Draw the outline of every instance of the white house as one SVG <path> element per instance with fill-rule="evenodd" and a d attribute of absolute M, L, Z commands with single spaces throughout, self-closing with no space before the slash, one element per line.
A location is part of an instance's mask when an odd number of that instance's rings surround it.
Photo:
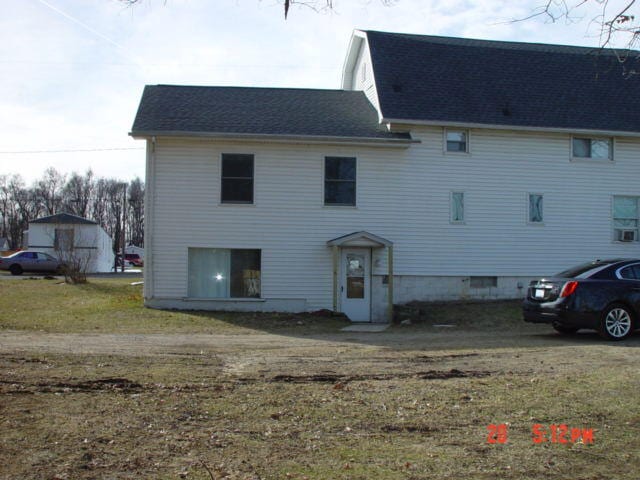
<path fill-rule="evenodd" d="M 466 298 L 513 298 L 522 296 L 531 277 L 551 274 L 571 265 L 596 258 L 640 256 L 638 226 L 640 219 L 640 76 L 627 73 L 640 68 L 637 57 L 620 64 L 613 52 L 586 48 L 355 31 L 346 57 L 341 90 L 168 86 L 146 86 L 131 134 L 147 141 L 145 304 L 152 307 L 234 310 L 303 311 L 325 308 L 345 312 L 353 321 L 388 321 L 392 304 L 418 300 Z"/>
<path fill-rule="evenodd" d="M 93 221 L 74 215 L 66 213 L 61 213 L 37 219 L 29 222 L 28 238 L 28 249 L 42 251 L 50 254 L 63 260 L 69 256 L 80 260 L 88 273 L 108 272 L 114 268 L 114 257 L 111 238 L 100 225 Z"/>

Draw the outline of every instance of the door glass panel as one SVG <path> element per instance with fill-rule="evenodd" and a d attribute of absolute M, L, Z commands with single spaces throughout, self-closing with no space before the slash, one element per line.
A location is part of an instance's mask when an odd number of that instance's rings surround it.
<path fill-rule="evenodd" d="M 360 254 L 347 254 L 347 270 L 346 274 L 347 286 L 347 298 L 365 298 L 365 267 L 364 256 Z"/>

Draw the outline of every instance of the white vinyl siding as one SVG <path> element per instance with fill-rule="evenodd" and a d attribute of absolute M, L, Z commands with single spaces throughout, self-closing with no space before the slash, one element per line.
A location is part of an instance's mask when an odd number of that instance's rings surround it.
<path fill-rule="evenodd" d="M 150 234 L 154 250 L 153 296 L 179 298 L 187 296 L 188 248 L 241 248 L 262 250 L 261 298 L 306 298 L 308 308 L 332 308 L 332 276 L 331 253 L 325 241 L 356 231 L 365 230 L 393 241 L 395 275 L 493 276 L 546 275 L 594 258 L 634 255 L 627 244 L 612 241 L 612 195 L 633 195 L 638 192 L 640 140 L 631 138 L 616 139 L 616 167 L 595 162 L 571 163 L 566 161 L 570 135 L 472 129 L 473 157 L 460 157 L 455 163 L 442 151 L 442 127 L 413 128 L 412 136 L 421 142 L 406 149 L 365 147 L 170 140 L 159 138 L 156 146 L 153 203 Z M 255 205 L 250 208 L 227 208 L 218 205 L 220 182 L 219 160 L 221 153 L 255 151 Z M 327 208 L 322 205 L 325 156 L 358 157 L 358 208 Z M 523 196 L 544 186 L 544 228 L 530 228 L 523 220 Z M 464 229 L 450 223 L 450 193 L 454 188 L 473 194 L 473 204 L 467 203 L 466 219 L 473 218 Z M 374 275 L 386 275 L 386 251 L 373 250 L 372 267 Z"/>

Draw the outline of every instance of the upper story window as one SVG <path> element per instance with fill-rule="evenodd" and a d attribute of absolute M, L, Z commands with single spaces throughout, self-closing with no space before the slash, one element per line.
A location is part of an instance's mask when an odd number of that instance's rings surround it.
<path fill-rule="evenodd" d="M 464 192 L 451 192 L 450 205 L 450 219 L 451 223 L 464 223 L 465 218 L 464 209 Z"/>
<path fill-rule="evenodd" d="M 350 157 L 325 157 L 324 205 L 356 206 L 356 158 Z"/>
<path fill-rule="evenodd" d="M 529 223 L 540 224 L 544 221 L 543 212 L 543 194 L 528 194 L 528 200 L 529 206 L 528 221 Z"/>
<path fill-rule="evenodd" d="M 639 203 L 640 197 L 632 196 L 613 196 L 613 218 L 614 240 L 624 242 L 634 242 L 638 241 L 639 214 Z"/>
<path fill-rule="evenodd" d="M 445 130 L 445 148 L 446 152 L 469 153 L 469 134 L 468 130 L 464 129 L 449 129 L 449 128 Z"/>
<path fill-rule="evenodd" d="M 613 160 L 613 142 L 611 138 L 597 138 L 573 137 L 572 140 L 572 158 L 583 159 L 581 158 L 600 160 Z"/>
<path fill-rule="evenodd" d="M 252 204 L 254 200 L 254 155 L 250 154 L 222 154 L 221 195 L 221 203 Z"/>

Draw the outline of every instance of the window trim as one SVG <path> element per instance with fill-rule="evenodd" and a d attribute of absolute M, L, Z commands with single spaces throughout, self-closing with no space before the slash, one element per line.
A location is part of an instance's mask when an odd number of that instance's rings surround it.
<path fill-rule="evenodd" d="M 616 194 L 611 195 L 611 227 L 612 243 L 621 244 L 637 245 L 640 241 L 640 195 Z M 636 199 L 637 209 L 637 219 L 636 217 L 637 224 L 636 228 L 617 228 L 615 225 L 615 197 L 627 197 Z M 617 240 L 616 230 L 636 230 L 635 240 L 631 241 L 627 241 Z"/>
<path fill-rule="evenodd" d="M 358 155 L 340 154 L 324 154 L 321 159 L 321 180 L 322 184 L 321 191 L 321 204 L 323 208 L 353 209 L 357 209 L 359 204 L 358 199 L 359 188 L 358 190 L 360 163 Z M 326 158 L 335 158 L 354 159 L 356 171 L 355 170 L 354 190 L 354 204 L 338 204 L 326 203 L 325 195 L 326 181 Z"/>
<path fill-rule="evenodd" d="M 636 262 L 637 263 L 633 263 L 622 266 L 616 269 L 615 274 L 616 277 L 620 280 L 634 281 L 636 282 L 640 281 L 640 279 L 636 279 L 626 278 L 621 276 L 621 271 L 627 268 L 636 266 L 640 266 L 640 263 Z"/>
<path fill-rule="evenodd" d="M 443 151 L 445 155 L 471 155 L 471 142 L 470 129 L 466 128 L 444 127 L 443 130 Z M 465 151 L 448 150 L 448 146 L 447 135 L 449 131 L 453 132 L 456 131 L 461 132 L 465 132 L 466 136 L 466 147 Z"/>
<path fill-rule="evenodd" d="M 220 152 L 219 157 L 219 186 L 218 205 L 221 206 L 247 207 L 256 206 L 256 166 L 257 164 L 256 159 L 257 155 L 253 153 L 227 151 L 225 152 Z M 223 194 L 223 181 L 225 177 L 223 177 L 223 157 L 226 155 L 249 155 L 253 157 L 252 186 L 252 202 L 224 201 L 222 196 Z M 237 179 L 242 178 L 249 178 L 247 177 L 226 177 L 229 178 L 233 178 Z"/>
<path fill-rule="evenodd" d="M 545 194 L 541 192 L 527 192 L 526 197 L 526 217 L 527 225 L 534 226 L 545 226 Z M 542 197 L 542 221 L 536 222 L 531 220 L 531 196 L 538 195 Z"/>
<path fill-rule="evenodd" d="M 467 217 L 466 212 L 466 202 L 465 200 L 466 196 L 466 192 L 462 190 L 452 190 L 449 194 L 449 223 L 453 225 L 465 225 Z M 463 203 L 462 214 L 462 220 L 453 220 L 453 207 L 454 203 L 453 198 L 454 194 L 462 194 Z"/>
<path fill-rule="evenodd" d="M 570 161 L 575 162 L 591 162 L 603 164 L 612 163 L 615 161 L 615 152 L 616 146 L 615 137 L 605 136 L 601 136 L 571 135 L 570 140 Z M 587 140 L 591 141 L 596 140 L 609 140 L 609 158 L 605 159 L 595 158 L 591 156 L 587 157 L 574 156 L 574 139 Z"/>

